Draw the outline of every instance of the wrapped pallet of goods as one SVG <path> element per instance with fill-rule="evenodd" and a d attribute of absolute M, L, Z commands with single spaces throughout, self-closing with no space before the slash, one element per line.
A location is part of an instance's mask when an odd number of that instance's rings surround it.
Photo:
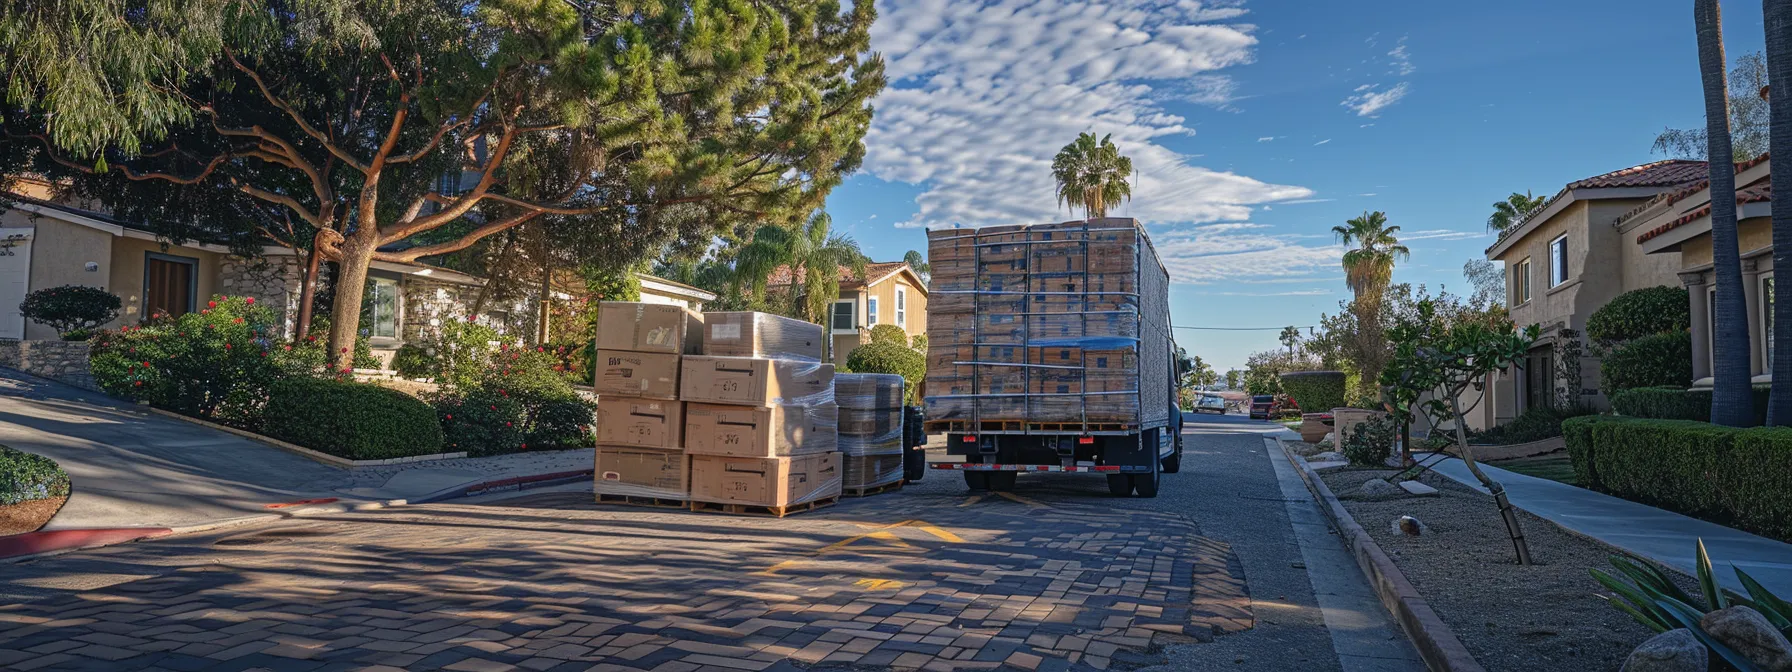
<path fill-rule="evenodd" d="M 1064 223 L 929 231 L 929 258 L 932 270 L 929 311 L 928 394 L 924 402 L 929 432 L 1060 432 L 1123 431 L 1162 421 L 1168 409 L 1168 367 L 1142 366 L 1141 362 L 1167 361 L 1168 331 L 1167 280 L 1139 224 L 1132 219 L 1104 218 Z"/>
<path fill-rule="evenodd" d="M 597 394 L 597 438 L 594 492 L 598 501 L 644 505 L 685 506 L 689 497 L 689 461 L 684 452 L 685 404 L 677 398 L 683 355 L 700 353 L 704 335 L 703 315 L 680 305 L 631 302 L 601 302 L 598 311 L 594 389 Z"/>
<path fill-rule="evenodd" d="M 839 445 L 843 461 L 843 490 L 847 495 L 861 496 L 893 490 L 903 484 L 903 415 L 904 382 L 901 376 L 892 374 L 836 374 L 835 379 L 835 396 L 839 409 Z"/>
<path fill-rule="evenodd" d="M 765 313 L 723 312 L 705 314 L 704 354 L 683 356 L 679 378 L 679 399 L 686 404 L 684 442 L 690 461 L 690 508 L 695 511 L 786 515 L 835 503 L 842 492 L 834 366 L 821 361 L 823 334 L 819 325 Z"/>

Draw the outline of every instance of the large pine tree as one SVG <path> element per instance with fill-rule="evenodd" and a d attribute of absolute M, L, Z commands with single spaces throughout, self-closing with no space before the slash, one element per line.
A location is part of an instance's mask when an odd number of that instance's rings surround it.
<path fill-rule="evenodd" d="M 0 60 L 9 76 L 5 122 L 13 156 L 28 144 L 37 171 L 72 179 L 73 189 L 179 236 L 205 234 L 251 241 L 270 239 L 339 263 L 330 352 L 351 353 L 367 271 L 373 260 L 411 262 L 461 250 L 525 223 L 603 238 L 618 257 L 641 257 L 670 244 L 692 245 L 722 231 L 769 223 L 796 224 L 819 207 L 829 190 L 860 164 L 872 98 L 884 85 L 882 60 L 867 50 L 874 4 L 860 1 L 845 11 L 835 0 L 712 1 L 541 0 L 53 0 L 0 7 Z"/>

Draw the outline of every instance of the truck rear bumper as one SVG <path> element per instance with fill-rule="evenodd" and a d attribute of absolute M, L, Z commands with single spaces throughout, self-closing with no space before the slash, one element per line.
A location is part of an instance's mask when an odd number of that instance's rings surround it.
<path fill-rule="evenodd" d="M 1124 473 L 1148 473 L 1152 470 L 1150 466 L 1134 465 L 1104 465 L 1094 466 L 1074 465 L 1070 466 L 1054 465 L 975 463 L 932 463 L 930 468 L 942 470 L 973 471 L 1019 472 L 1101 473 L 1105 474 Z"/>

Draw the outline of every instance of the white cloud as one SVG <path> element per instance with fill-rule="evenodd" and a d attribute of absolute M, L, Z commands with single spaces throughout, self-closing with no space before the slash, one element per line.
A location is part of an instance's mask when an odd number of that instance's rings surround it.
<path fill-rule="evenodd" d="M 1258 231 L 1225 228 L 1226 224 L 1212 226 L 1154 230 L 1152 235 L 1154 247 L 1171 274 L 1173 282 L 1199 284 L 1246 281 L 1265 282 L 1289 278 L 1311 282 L 1315 271 L 1336 267 L 1344 249 L 1336 245 L 1306 246 L 1295 243 L 1293 237 Z"/>
<path fill-rule="evenodd" d="M 1319 146 L 1327 144 L 1331 142 L 1331 138 L 1328 138 L 1315 143 L 1314 142 L 1314 146 Z"/>
<path fill-rule="evenodd" d="M 1442 229 L 1417 231 L 1398 233 L 1398 237 L 1401 241 L 1434 240 L 1458 240 L 1485 237 L 1492 234 L 1486 231 L 1466 231 Z"/>
<path fill-rule="evenodd" d="M 1368 84 L 1358 87 L 1354 93 L 1339 104 L 1354 111 L 1358 116 L 1373 117 L 1383 109 L 1396 103 L 1408 93 L 1409 85 L 1405 82 L 1401 82 L 1384 91 L 1378 89 L 1380 85 Z"/>
<path fill-rule="evenodd" d="M 1416 67 L 1412 65 L 1406 44 L 1406 37 L 1402 37 L 1398 42 L 1397 47 L 1388 53 L 1393 70 L 1393 74 L 1403 77 L 1408 76 L 1416 72 Z"/>
<path fill-rule="evenodd" d="M 1266 136 L 1257 138 L 1257 142 L 1261 143 L 1274 141 L 1277 138 L 1274 136 Z"/>
<path fill-rule="evenodd" d="M 1367 193 L 1361 193 L 1357 195 L 1363 197 L 1373 197 L 1379 195 L 1374 192 L 1369 192 Z"/>
<path fill-rule="evenodd" d="M 874 220 L 878 219 L 878 214 L 872 214 L 867 217 L 867 221 Z"/>
<path fill-rule="evenodd" d="M 1321 289 L 1307 289 L 1305 290 L 1295 290 L 1280 292 L 1265 292 L 1261 293 L 1243 292 L 1215 292 L 1212 294 L 1227 296 L 1262 297 L 1295 296 L 1321 296 L 1333 294 L 1335 290 Z"/>
<path fill-rule="evenodd" d="M 1330 198 L 1306 198 L 1304 199 L 1300 199 L 1281 201 L 1282 204 L 1297 204 L 1320 203 L 1333 201 L 1336 199 Z"/>
<path fill-rule="evenodd" d="M 1248 176 L 1192 165 L 1192 157 L 1166 147 L 1165 141 L 1194 134 L 1183 118 L 1165 111 L 1159 101 L 1177 98 L 1223 106 L 1237 95 L 1232 80 L 1214 71 L 1251 62 L 1256 41 L 1252 25 L 1222 22 L 1243 16 L 1243 9 L 1184 0 L 1033 1 L 895 0 L 879 4 L 880 16 L 873 28 L 873 47 L 885 56 L 891 86 L 876 100 L 877 114 L 867 138 L 866 170 L 880 179 L 921 186 L 915 215 L 898 226 L 975 225 L 1050 221 L 1070 216 L 1054 202 L 1050 163 L 1055 152 L 1081 132 L 1109 135 L 1135 163 L 1134 200 L 1110 211 L 1155 222 L 1204 222 L 1247 218 L 1257 204 L 1311 196 L 1307 188 L 1266 183 Z"/>

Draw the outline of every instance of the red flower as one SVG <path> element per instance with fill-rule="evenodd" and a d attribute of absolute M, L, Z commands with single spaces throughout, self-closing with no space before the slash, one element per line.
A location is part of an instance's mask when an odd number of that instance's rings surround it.
<path fill-rule="evenodd" d="M 146 368 L 150 366 L 150 362 L 145 361 L 143 363 L 142 361 L 142 366 L 146 367 Z"/>
<path fill-rule="evenodd" d="M 246 304 L 251 305 L 255 304 L 255 300 L 253 297 L 249 297 L 245 299 Z"/>
<path fill-rule="evenodd" d="M 490 409 L 495 411 L 496 409 L 495 405 L 491 405 L 490 408 Z"/>
<path fill-rule="evenodd" d="M 512 426 L 512 423 L 508 421 L 505 423 L 507 428 Z"/>
<path fill-rule="evenodd" d="M 233 323 L 239 324 L 244 322 L 244 321 L 241 317 L 233 319 Z"/>
<path fill-rule="evenodd" d="M 453 418 L 452 414 L 445 414 L 445 418 L 449 420 L 452 420 Z"/>
<path fill-rule="evenodd" d="M 224 344 L 224 346 L 227 350 L 232 348 L 231 344 L 227 342 L 227 343 Z"/>
<path fill-rule="evenodd" d="M 140 381 L 135 381 L 134 385 L 137 386 L 142 386 L 144 382 Z"/>
<path fill-rule="evenodd" d="M 216 301 L 208 301 L 208 308 L 216 308 L 217 304 Z M 210 311 L 205 311 L 208 312 Z"/>
<path fill-rule="evenodd" d="M 342 348 L 340 352 L 345 353 L 349 352 L 349 349 L 345 347 L 346 348 Z"/>

